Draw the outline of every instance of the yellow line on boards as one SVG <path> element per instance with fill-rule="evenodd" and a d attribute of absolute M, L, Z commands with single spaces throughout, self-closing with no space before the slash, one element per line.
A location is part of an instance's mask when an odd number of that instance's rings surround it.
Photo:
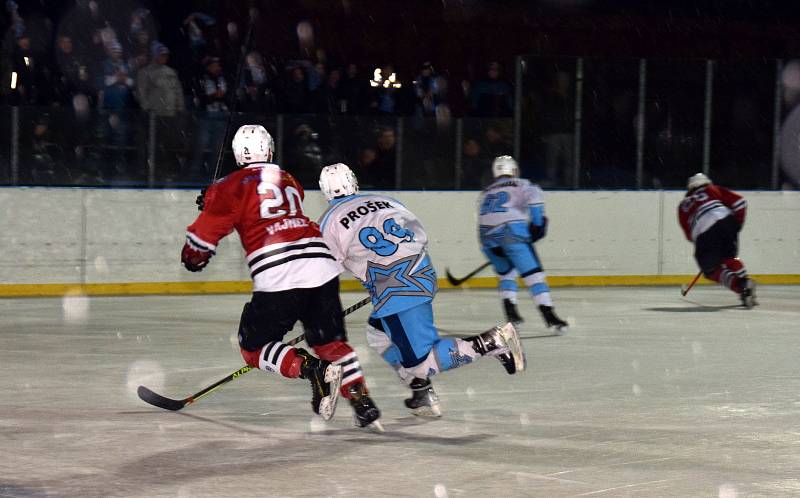
<path fill-rule="evenodd" d="M 248 281 L 213 281 L 211 282 L 147 282 L 72 284 L 0 284 L 0 297 L 49 297 L 69 295 L 123 296 L 130 295 L 170 295 L 193 294 L 230 294 L 251 293 L 252 283 Z M 614 275 L 592 276 L 556 276 L 552 275 L 547 277 L 550 287 L 627 286 L 659 286 L 688 284 L 695 275 Z M 752 276 L 758 283 L 764 285 L 800 285 L 800 274 L 765 274 Z M 480 277 L 471 279 L 458 288 L 470 289 L 495 288 L 498 280 L 493 277 Z M 340 288 L 344 291 L 354 291 L 363 290 L 361 284 L 354 280 L 342 280 Z M 439 286 L 443 289 L 454 289 L 445 279 L 439 279 Z M 716 284 L 703 278 L 697 284 Z"/>

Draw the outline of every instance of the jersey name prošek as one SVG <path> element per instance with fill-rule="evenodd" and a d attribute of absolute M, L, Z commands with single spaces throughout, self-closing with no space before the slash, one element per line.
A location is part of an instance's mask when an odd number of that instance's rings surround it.
<path fill-rule="evenodd" d="M 479 211 L 479 236 L 481 244 L 487 247 L 498 247 L 504 245 L 530 241 L 530 234 L 529 223 L 539 226 L 543 224 L 544 202 L 544 194 L 540 188 L 526 179 L 506 177 L 501 177 L 485 188 L 480 194 L 478 203 Z"/>
<path fill-rule="evenodd" d="M 679 221 L 687 240 L 696 241 L 698 236 L 706 231 L 718 221 L 732 214 L 741 226 L 744 221 L 747 203 L 743 197 L 723 187 L 716 185 L 709 185 L 698 188 L 687 194 L 680 204 L 678 210 Z"/>
<path fill-rule="evenodd" d="M 253 291 L 273 292 L 297 288 L 318 287 L 340 274 L 343 270 L 325 243 L 317 226 L 304 215 L 302 205 L 304 190 L 292 175 L 273 164 L 257 164 L 240 169 L 219 180 L 209 187 L 205 195 L 205 207 L 195 222 L 187 228 L 187 241 L 200 249 L 215 251 L 217 243 L 235 229 L 246 252 L 250 274 L 254 282 Z"/>
<path fill-rule="evenodd" d="M 331 206 L 320 218 L 320 228 L 327 244 L 338 261 L 357 278 L 369 290 L 374 307 L 372 316 L 378 318 L 397 313 L 432 300 L 437 288 L 437 278 L 435 270 L 426 252 L 427 236 L 419 220 L 406 207 L 396 200 L 381 195 L 353 195 L 333 200 Z"/>

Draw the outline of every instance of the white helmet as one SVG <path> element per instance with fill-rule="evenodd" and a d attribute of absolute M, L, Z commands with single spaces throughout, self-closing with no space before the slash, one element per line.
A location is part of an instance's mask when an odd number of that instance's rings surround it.
<path fill-rule="evenodd" d="M 262 125 L 243 125 L 237 131 L 232 141 L 232 148 L 237 165 L 240 167 L 255 163 L 266 163 L 272 160 L 274 148 L 274 141 L 272 137 Z"/>
<path fill-rule="evenodd" d="M 711 184 L 712 182 L 709 177 L 702 173 L 697 173 L 689 178 L 687 185 L 687 190 L 691 191 L 702 186 Z"/>
<path fill-rule="evenodd" d="M 346 165 L 342 163 L 337 163 L 332 165 L 326 166 L 321 170 L 319 182 L 320 188 L 327 201 L 330 201 L 335 198 L 355 194 L 359 192 L 358 183 L 356 177 L 350 168 Z"/>
<path fill-rule="evenodd" d="M 505 154 L 504 156 L 499 156 L 494 159 L 492 166 L 492 172 L 495 179 L 501 176 L 510 176 L 515 177 L 519 176 L 519 169 L 518 164 L 514 158 Z"/>

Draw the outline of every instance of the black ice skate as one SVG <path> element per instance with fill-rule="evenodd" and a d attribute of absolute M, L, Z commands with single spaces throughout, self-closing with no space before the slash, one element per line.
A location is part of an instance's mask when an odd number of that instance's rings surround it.
<path fill-rule="evenodd" d="M 518 313 L 516 305 L 509 299 L 503 299 L 503 303 L 504 309 L 506 315 L 507 321 L 512 323 L 517 324 L 524 322 L 524 320 Z"/>
<path fill-rule="evenodd" d="M 547 328 L 553 330 L 556 334 L 560 335 L 564 333 L 568 330 L 568 323 L 558 317 L 555 313 L 553 307 L 550 306 L 540 305 L 539 309 L 545 321 Z"/>
<path fill-rule="evenodd" d="M 435 392 L 429 379 L 414 378 L 411 382 L 409 386 L 412 390 L 412 397 L 404 400 L 406 407 L 412 410 L 413 414 L 419 416 L 426 416 L 441 417 L 441 410 L 438 397 Z"/>
<path fill-rule="evenodd" d="M 741 300 L 743 305 L 748 309 L 752 308 L 758 304 L 756 300 L 755 290 L 756 284 L 752 279 L 746 278 L 742 284 L 740 295 Z"/>
<path fill-rule="evenodd" d="M 349 387 L 348 391 L 350 395 L 349 400 L 354 412 L 354 422 L 357 427 L 364 427 L 371 426 L 383 433 L 383 428 L 379 420 L 380 412 L 368 394 L 366 387 L 363 384 L 359 383 Z"/>
<path fill-rule="evenodd" d="M 522 372 L 525 368 L 526 362 L 521 342 L 517 331 L 512 323 L 508 323 L 502 327 L 495 327 L 479 335 L 466 338 L 464 340 L 472 342 L 473 350 L 477 353 L 486 356 L 495 356 L 501 363 L 509 374 L 513 374 L 517 372 Z"/>
<path fill-rule="evenodd" d="M 312 389 L 312 407 L 315 413 L 319 414 L 324 420 L 330 420 L 334 414 L 339 395 L 342 378 L 342 368 L 327 361 L 318 359 L 303 349 L 297 348 L 297 355 L 303 359 L 300 377 L 310 381 Z"/>

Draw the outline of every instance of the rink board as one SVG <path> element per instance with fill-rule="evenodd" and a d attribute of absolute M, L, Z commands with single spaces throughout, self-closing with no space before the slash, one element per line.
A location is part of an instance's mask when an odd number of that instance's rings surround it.
<path fill-rule="evenodd" d="M 79 189 L 75 188 L 0 188 L 0 209 L 5 237 L 0 242 L 0 296 L 60 295 L 71 292 L 101 295 L 211 293 L 250 292 L 248 269 L 236 233 L 221 242 L 212 263 L 201 273 L 186 272 L 178 261 L 186 227 L 197 215 L 194 190 Z M 696 265 L 692 256 L 693 246 L 684 239 L 677 222 L 676 207 L 684 193 L 675 191 L 565 191 L 545 193 L 550 224 L 548 236 L 536 245 L 552 286 L 641 285 L 680 285 L 693 279 Z M 745 192 L 749 204 L 747 222 L 741 236 L 741 257 L 763 284 L 800 283 L 800 192 Z M 422 221 L 429 235 L 429 251 L 441 277 L 446 267 L 456 276 L 463 276 L 486 262 L 477 243 L 477 192 L 405 191 L 386 193 L 407 205 Z M 314 219 L 327 207 L 318 191 L 306 192 L 305 212 Z M 496 283 L 488 269 L 466 284 L 473 288 L 493 287 Z M 356 281 L 344 281 L 343 289 L 360 288 Z M 448 288 L 443 278 L 439 286 Z"/>

